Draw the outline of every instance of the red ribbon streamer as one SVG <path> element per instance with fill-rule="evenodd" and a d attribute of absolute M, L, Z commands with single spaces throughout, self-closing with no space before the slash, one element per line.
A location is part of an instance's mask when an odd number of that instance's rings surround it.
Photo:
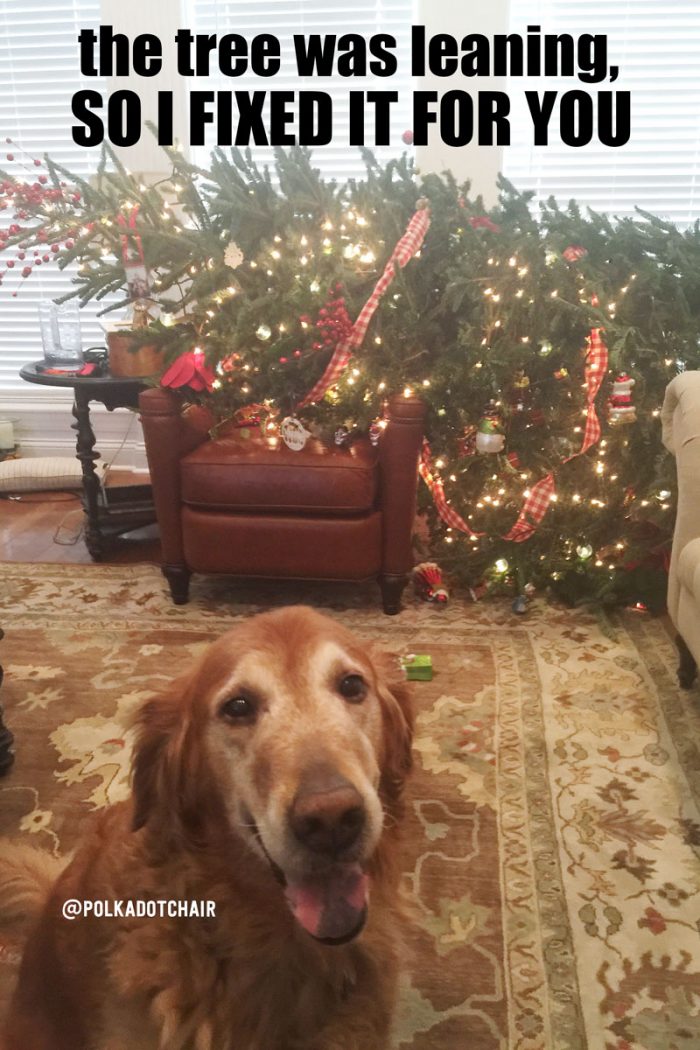
<path fill-rule="evenodd" d="M 139 205 L 135 205 L 130 211 L 128 222 L 123 214 L 119 213 L 117 217 L 117 221 L 119 225 L 124 231 L 121 237 L 122 258 L 125 265 L 129 264 L 129 235 L 132 238 L 137 250 L 139 260 L 143 265 L 144 261 L 144 256 L 141 236 L 136 231 L 136 220 L 139 210 Z"/>
<path fill-rule="evenodd" d="M 587 415 L 582 447 L 562 462 L 566 463 L 588 451 L 601 437 L 601 428 L 595 406 L 595 401 L 608 368 L 608 351 L 601 334 L 602 329 L 596 328 L 591 330 L 586 357 L 585 374 L 587 393 Z M 554 475 L 550 472 L 532 486 L 513 527 L 501 538 L 514 542 L 524 542 L 530 538 L 543 519 L 555 494 Z M 441 480 L 433 475 L 430 450 L 427 440 L 424 440 L 419 470 L 420 475 L 428 486 L 440 517 L 449 527 L 457 529 L 472 537 L 478 537 L 485 534 L 475 532 L 447 502 Z"/>
<path fill-rule="evenodd" d="M 445 496 L 442 481 L 433 473 L 431 451 L 427 438 L 424 438 L 418 470 L 421 477 L 429 488 L 437 510 L 440 517 L 449 527 L 454 528 L 476 538 L 484 534 L 474 532 L 465 520 L 449 505 Z"/>
<path fill-rule="evenodd" d="M 413 215 L 403 235 L 398 242 L 382 274 L 354 324 L 347 339 L 338 344 L 331 359 L 322 376 L 307 395 L 298 404 L 298 408 L 320 401 L 325 394 L 339 379 L 352 356 L 353 351 L 361 345 L 371 320 L 383 295 L 394 279 L 398 267 L 403 268 L 421 247 L 430 225 L 430 213 L 428 207 L 421 207 Z"/>

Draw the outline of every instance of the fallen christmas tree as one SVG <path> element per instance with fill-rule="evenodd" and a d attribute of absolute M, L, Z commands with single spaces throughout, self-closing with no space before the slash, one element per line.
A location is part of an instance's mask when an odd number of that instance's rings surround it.
<path fill-rule="evenodd" d="M 331 441 L 337 429 L 380 428 L 383 398 L 392 391 L 418 392 L 430 406 L 419 499 L 430 524 L 432 556 L 477 594 L 546 588 L 568 601 L 626 602 L 662 607 L 674 504 L 674 466 L 661 444 L 659 414 L 666 384 L 678 370 L 700 366 L 700 229 L 682 230 L 646 214 L 619 221 L 550 202 L 536 213 L 528 198 L 502 179 L 499 204 L 489 211 L 449 176 L 417 175 L 407 158 L 381 166 L 367 153 L 367 179 L 340 185 L 323 180 L 305 150 L 277 151 L 275 177 L 239 151 L 216 151 L 206 172 L 168 150 L 169 176 L 146 188 L 106 149 L 96 177 L 86 182 L 51 162 L 13 154 L 13 172 L 3 172 L 0 201 L 10 220 L 0 243 L 6 262 L 5 287 L 55 258 L 61 267 L 78 263 L 74 293 L 83 302 L 105 298 L 108 310 L 129 307 L 137 294 L 152 318 L 138 338 L 165 348 L 164 382 L 179 387 L 185 401 L 206 400 L 219 418 L 275 429 L 290 412 Z"/>

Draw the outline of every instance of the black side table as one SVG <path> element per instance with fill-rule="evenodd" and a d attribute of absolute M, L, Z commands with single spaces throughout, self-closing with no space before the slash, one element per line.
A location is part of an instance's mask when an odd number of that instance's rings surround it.
<path fill-rule="evenodd" d="M 48 375 L 37 370 L 42 362 L 25 365 L 20 371 L 21 378 L 28 382 L 47 386 L 72 388 L 74 396 L 73 413 L 76 422 L 71 425 L 77 434 L 76 453 L 82 467 L 86 546 L 93 560 L 99 561 L 105 552 L 108 538 L 152 523 L 156 521 L 150 485 L 134 485 L 114 487 L 104 493 L 94 464 L 101 456 L 95 449 L 96 440 L 90 419 L 90 403 L 94 401 L 101 403 L 110 411 L 120 407 L 134 409 L 138 408 L 138 395 L 146 386 L 142 379 L 106 376 L 88 377 Z"/>

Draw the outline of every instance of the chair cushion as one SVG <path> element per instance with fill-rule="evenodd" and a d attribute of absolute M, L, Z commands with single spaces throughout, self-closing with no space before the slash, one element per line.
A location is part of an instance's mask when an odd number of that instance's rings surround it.
<path fill-rule="evenodd" d="M 279 439 L 267 439 L 257 434 L 246 438 L 236 434 L 207 441 L 185 456 L 181 462 L 182 501 L 199 508 L 286 513 L 330 514 L 337 515 L 366 513 L 374 508 L 378 484 L 378 459 L 376 450 L 367 439 L 357 440 L 349 449 L 326 446 L 318 440 L 310 439 L 302 451 L 292 451 Z"/>
<path fill-rule="evenodd" d="M 700 612 L 700 538 L 696 538 L 685 545 L 679 556 L 677 570 L 681 583 L 694 597 Z"/>

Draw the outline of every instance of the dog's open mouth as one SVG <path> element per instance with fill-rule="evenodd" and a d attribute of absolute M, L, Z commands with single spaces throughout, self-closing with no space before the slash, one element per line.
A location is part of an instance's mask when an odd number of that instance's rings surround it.
<path fill-rule="evenodd" d="M 366 921 L 369 889 L 369 879 L 358 863 L 337 865 L 328 874 L 294 880 L 286 879 L 285 896 L 296 919 L 303 928 L 316 939 L 326 944 L 337 945 L 350 941 L 360 933 Z"/>
<path fill-rule="evenodd" d="M 367 919 L 369 892 L 369 878 L 358 863 L 337 863 L 322 873 L 316 873 L 303 876 L 291 876 L 284 872 L 269 855 L 252 815 L 245 811 L 245 824 L 252 830 L 272 870 L 273 874 L 284 890 L 285 897 L 296 920 L 311 936 L 325 944 L 339 945 L 352 941 L 362 930 Z"/>

